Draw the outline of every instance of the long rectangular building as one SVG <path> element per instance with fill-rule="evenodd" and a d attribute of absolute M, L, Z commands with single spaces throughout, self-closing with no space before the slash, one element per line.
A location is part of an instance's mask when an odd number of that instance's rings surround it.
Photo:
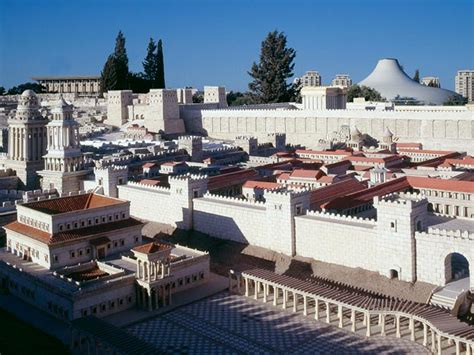
<path fill-rule="evenodd" d="M 75 93 L 79 95 L 97 95 L 100 91 L 100 76 L 65 76 L 63 77 L 32 77 L 32 81 L 33 79 L 42 85 L 48 93 Z"/>

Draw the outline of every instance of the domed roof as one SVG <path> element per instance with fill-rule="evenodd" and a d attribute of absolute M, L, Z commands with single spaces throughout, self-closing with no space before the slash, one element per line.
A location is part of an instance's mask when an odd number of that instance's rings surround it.
<path fill-rule="evenodd" d="M 29 90 L 25 90 L 21 95 L 23 97 L 32 97 L 36 96 L 36 94 L 33 90 L 27 89 Z"/>
<path fill-rule="evenodd" d="M 422 85 L 411 79 L 402 69 L 397 59 L 391 58 L 386 58 L 379 60 L 373 72 L 358 84 L 370 87 L 376 90 L 384 97 L 388 100 L 394 100 L 397 96 L 401 98 L 413 98 L 422 103 L 440 105 L 447 101 L 449 97 L 459 95 L 454 92 L 449 90 Z"/>
<path fill-rule="evenodd" d="M 383 135 L 385 137 L 393 137 L 393 133 L 391 131 L 388 127 L 386 127 Z"/>
<path fill-rule="evenodd" d="M 362 134 L 359 129 L 355 126 L 352 132 L 351 133 L 351 140 L 353 141 L 357 141 L 361 139 Z"/>

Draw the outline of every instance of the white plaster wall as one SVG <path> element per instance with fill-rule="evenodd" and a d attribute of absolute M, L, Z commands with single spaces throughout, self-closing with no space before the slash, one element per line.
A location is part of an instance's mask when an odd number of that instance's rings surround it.
<path fill-rule="evenodd" d="M 376 246 L 377 244 L 377 236 L 374 222 L 353 222 L 341 219 L 339 220 L 315 216 L 307 215 L 295 217 L 295 226 L 296 254 L 301 256 L 313 258 L 324 262 L 333 263 L 350 267 L 360 267 L 369 270 L 378 271 Z"/>

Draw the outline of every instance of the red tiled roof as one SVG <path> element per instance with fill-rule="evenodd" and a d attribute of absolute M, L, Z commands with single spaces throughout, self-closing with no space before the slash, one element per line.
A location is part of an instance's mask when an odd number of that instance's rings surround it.
<path fill-rule="evenodd" d="M 400 160 L 402 159 L 400 156 L 396 155 L 389 155 L 385 157 L 371 158 L 372 157 L 359 156 L 353 156 L 347 157 L 347 160 L 354 162 L 369 162 L 380 163 L 384 163 L 392 161 Z"/>
<path fill-rule="evenodd" d="M 310 209 L 317 209 L 321 208 L 321 205 L 335 198 L 342 196 L 365 189 L 366 189 L 367 185 L 355 179 L 349 179 L 339 182 L 323 187 L 316 189 L 311 191 L 310 200 Z"/>
<path fill-rule="evenodd" d="M 436 157 L 431 159 L 416 163 L 412 163 L 411 165 L 414 166 L 435 167 L 436 167 L 442 164 L 446 159 L 451 158 L 457 158 L 461 156 L 461 153 L 455 152 L 449 154 Z"/>
<path fill-rule="evenodd" d="M 407 180 L 411 187 L 416 188 L 420 188 L 450 191 L 470 193 L 474 193 L 474 181 L 467 181 L 451 180 L 425 177 L 407 176 Z"/>
<path fill-rule="evenodd" d="M 153 186 L 156 186 L 160 184 L 160 182 L 159 180 L 147 179 L 143 179 L 139 181 L 140 183 L 141 184 Z"/>
<path fill-rule="evenodd" d="M 141 167 L 146 168 L 151 168 L 157 166 L 157 164 L 155 163 L 149 163 L 151 162 L 143 164 L 143 166 Z"/>
<path fill-rule="evenodd" d="M 396 144 L 396 148 L 411 148 L 422 149 L 422 145 L 421 143 L 411 142 L 404 143 L 400 142 L 397 142 Z"/>
<path fill-rule="evenodd" d="M 166 162 L 160 165 L 165 166 L 173 166 L 186 165 L 185 162 L 176 162 L 172 161 L 174 162 Z"/>
<path fill-rule="evenodd" d="M 241 170 L 225 174 L 222 174 L 210 177 L 209 180 L 208 188 L 210 191 L 234 185 L 242 184 L 249 180 L 255 179 L 259 177 L 259 175 L 257 171 L 253 169 L 244 169 L 246 170 Z"/>
<path fill-rule="evenodd" d="M 300 149 L 302 150 L 296 150 L 296 154 L 303 154 L 322 155 L 352 155 L 352 151 L 339 150 L 333 151 L 324 151 L 308 150 L 304 150 Z"/>
<path fill-rule="evenodd" d="M 244 183 L 243 188 L 249 188 L 268 189 L 273 189 L 282 187 L 283 186 L 277 183 L 264 181 L 259 181 L 249 180 Z"/>
<path fill-rule="evenodd" d="M 290 179 L 294 178 L 313 179 L 315 180 L 319 178 L 323 175 L 325 174 L 319 170 L 313 170 L 299 169 L 295 169 L 290 174 Z"/>
<path fill-rule="evenodd" d="M 52 235 L 49 233 L 21 223 L 17 221 L 12 222 L 3 227 L 4 228 L 24 235 L 50 245 L 71 241 L 104 233 L 113 232 L 113 231 L 136 226 L 142 226 L 143 223 L 133 218 L 128 218 L 128 219 L 117 221 L 110 223 L 106 223 L 84 228 L 56 233 Z"/>
<path fill-rule="evenodd" d="M 462 159 L 446 159 L 446 161 L 448 164 L 457 165 L 469 165 L 474 166 L 474 157 L 470 156 L 467 156 Z"/>
<path fill-rule="evenodd" d="M 324 163 L 324 167 L 329 168 L 329 169 L 332 168 L 340 166 L 346 166 L 344 165 L 350 166 L 352 163 L 348 160 L 344 159 L 336 162 L 325 164 Z"/>
<path fill-rule="evenodd" d="M 140 246 L 135 247 L 131 250 L 141 253 L 146 254 L 152 254 L 161 251 L 170 250 L 174 247 L 172 245 L 161 243 L 155 242 L 151 242 Z"/>
<path fill-rule="evenodd" d="M 402 178 L 394 179 L 389 181 L 372 187 L 343 196 L 332 199 L 328 202 L 322 205 L 322 207 L 328 210 L 333 209 L 340 210 L 355 207 L 369 203 L 370 203 L 375 196 L 383 196 L 387 194 L 402 191 L 411 188 L 406 177 L 400 177 Z"/>
<path fill-rule="evenodd" d="M 407 149 L 401 148 L 402 149 L 398 149 L 398 151 L 403 152 L 409 153 L 426 154 L 445 155 L 456 153 L 455 151 L 451 151 L 433 150 L 424 150 L 420 149 L 420 150 Z"/>
<path fill-rule="evenodd" d="M 121 204 L 126 203 L 126 201 L 122 201 L 117 199 L 111 198 L 101 195 L 91 193 L 57 198 L 27 203 L 21 205 L 29 208 L 52 215 L 70 212 L 80 210 L 90 209 Z"/>

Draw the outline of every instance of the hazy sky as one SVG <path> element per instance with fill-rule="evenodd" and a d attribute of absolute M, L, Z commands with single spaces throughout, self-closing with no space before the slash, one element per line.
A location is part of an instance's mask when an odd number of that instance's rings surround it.
<path fill-rule="evenodd" d="M 30 80 L 31 76 L 50 75 L 76 75 L 99 74 L 108 55 L 113 50 L 115 37 L 120 29 L 124 32 L 131 70 L 140 72 L 149 37 L 162 38 L 164 47 L 166 83 L 168 87 L 223 85 L 229 90 L 246 90 L 249 79 L 247 72 L 253 61 L 258 60 L 260 43 L 268 32 L 277 29 L 287 33 L 289 45 L 297 50 L 295 74 L 300 75 L 307 70 L 318 70 L 322 75 L 324 84 L 328 84 L 336 73 L 349 73 L 356 83 L 370 73 L 379 58 L 396 57 L 411 77 L 417 67 L 423 76 L 439 76 L 443 87 L 453 90 L 455 73 L 459 69 L 474 69 L 474 0 L 400 0 L 396 1 L 372 0 L 307 1 L 301 0 L 221 0 L 164 0 L 0 0 L 0 86 L 9 87 Z"/>

